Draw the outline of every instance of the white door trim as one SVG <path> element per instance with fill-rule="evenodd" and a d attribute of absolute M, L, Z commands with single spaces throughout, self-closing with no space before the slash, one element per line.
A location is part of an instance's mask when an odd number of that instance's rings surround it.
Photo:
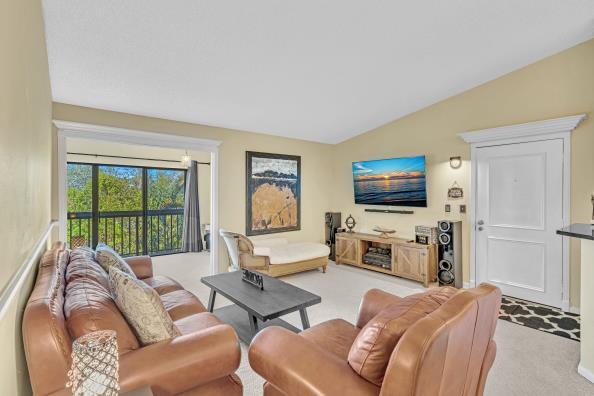
<path fill-rule="evenodd" d="M 458 136 L 471 145 L 471 186 L 470 209 L 470 244 L 471 248 L 470 257 L 470 274 L 468 287 L 476 287 L 476 223 L 475 212 L 477 195 L 476 186 L 477 171 L 476 150 L 481 147 L 555 139 L 563 139 L 563 159 L 563 225 L 567 226 L 570 222 L 571 147 L 570 134 L 586 117 L 586 113 L 578 115 L 533 122 L 459 133 Z M 566 311 L 570 310 L 569 299 L 569 245 L 568 238 L 563 238 L 563 250 L 562 309 Z"/>
<path fill-rule="evenodd" d="M 59 236 L 62 241 L 66 240 L 67 218 L 67 195 L 66 191 L 67 169 L 67 151 L 66 142 L 67 138 L 82 138 L 119 143 L 193 150 L 209 152 L 211 156 L 211 212 L 210 216 L 211 222 L 210 271 L 212 275 L 219 272 L 218 262 L 219 208 L 219 174 L 218 170 L 219 166 L 219 147 L 222 141 L 140 130 L 136 130 L 57 120 L 52 121 L 57 129 L 58 192 L 59 210 L 58 218 L 59 226 Z"/>

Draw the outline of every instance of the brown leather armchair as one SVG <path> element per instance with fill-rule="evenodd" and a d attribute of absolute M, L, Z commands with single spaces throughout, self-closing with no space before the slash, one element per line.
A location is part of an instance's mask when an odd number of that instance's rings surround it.
<path fill-rule="evenodd" d="M 363 297 L 356 326 L 338 318 L 325 322 L 297 334 L 279 327 L 272 327 L 262 330 L 252 342 L 249 352 L 249 360 L 253 369 L 268 381 L 264 386 L 264 395 L 388 395 L 392 396 L 469 395 L 482 395 L 487 375 L 495 359 L 496 347 L 493 339 L 501 297 L 500 289 L 484 283 L 477 288 L 455 292 L 439 303 L 439 307 L 410 324 L 393 349 L 386 351 L 389 360 L 378 386 L 359 375 L 349 363 L 352 344 L 367 341 L 356 338 L 385 309 L 397 309 L 400 305 L 406 315 L 411 311 L 411 298 L 419 298 L 423 295 L 411 296 L 403 299 L 376 289 L 370 291 Z M 373 347 L 377 350 L 383 346 L 375 343 Z"/>
<path fill-rule="evenodd" d="M 241 353 L 236 333 L 229 325 L 223 324 L 212 314 L 207 311 L 199 300 L 175 281 L 166 277 L 153 275 L 151 259 L 147 256 L 125 259 L 138 278 L 154 288 L 182 335 L 147 346 L 142 346 L 113 301 L 107 288 L 107 274 L 91 259 L 65 249 L 64 243 L 58 243 L 44 254 L 40 263 L 36 283 L 25 310 L 22 328 L 27 361 L 33 393 L 37 395 L 65 395 L 73 393 L 66 386 L 73 340 L 82 335 L 97 330 L 111 329 L 116 331 L 119 353 L 119 376 L 122 393 L 141 387 L 150 387 L 154 395 L 242 395 L 242 383 L 234 373 L 239 366 Z"/>

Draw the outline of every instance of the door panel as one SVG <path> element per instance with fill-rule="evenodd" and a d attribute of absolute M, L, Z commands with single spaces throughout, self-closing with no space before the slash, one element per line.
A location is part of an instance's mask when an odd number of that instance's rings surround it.
<path fill-rule="evenodd" d="M 525 288 L 545 292 L 545 275 L 546 271 L 545 262 L 545 255 L 546 245 L 540 242 L 524 241 L 489 237 L 487 245 L 488 249 L 487 256 L 488 263 L 487 268 L 488 273 L 487 276 L 489 280 L 494 281 L 512 286 Z"/>
<path fill-rule="evenodd" d="M 535 155 L 516 156 L 493 158 L 489 160 L 489 181 L 490 221 L 491 225 L 515 227 L 523 227 L 544 230 L 545 192 L 545 182 L 546 178 L 545 169 L 546 157 L 543 153 Z M 510 206 L 510 202 L 515 203 Z"/>
<path fill-rule="evenodd" d="M 562 301 L 562 240 L 554 232 L 563 225 L 563 141 L 558 139 L 521 143 L 477 148 L 476 155 L 477 167 L 476 256 L 477 282 L 491 282 L 502 289 L 503 294 L 558 307 Z"/>

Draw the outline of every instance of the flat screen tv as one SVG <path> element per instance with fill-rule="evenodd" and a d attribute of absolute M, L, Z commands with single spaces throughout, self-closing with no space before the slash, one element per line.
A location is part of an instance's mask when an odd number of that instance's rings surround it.
<path fill-rule="evenodd" d="M 422 207 L 427 207 L 425 169 L 425 156 L 410 157 L 354 162 L 352 166 L 354 186 L 355 204 L 362 204 Z"/>

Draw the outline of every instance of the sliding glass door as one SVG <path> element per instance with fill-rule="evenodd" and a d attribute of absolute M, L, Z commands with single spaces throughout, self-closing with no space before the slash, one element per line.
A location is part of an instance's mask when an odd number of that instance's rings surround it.
<path fill-rule="evenodd" d="M 174 253 L 181 251 L 181 237 L 183 222 L 184 192 L 186 171 L 182 169 L 171 169 L 116 165 L 68 163 L 68 228 L 67 233 L 68 243 L 73 247 L 85 245 L 93 247 L 102 242 L 112 247 L 124 256 L 144 254 L 154 255 Z"/>
<path fill-rule="evenodd" d="M 147 169 L 147 213 L 146 217 L 147 227 L 147 249 L 152 252 L 164 252 L 181 249 L 182 243 L 183 211 L 184 206 L 185 184 L 185 170 L 183 173 L 178 170 L 164 169 Z"/>
<path fill-rule="evenodd" d="M 93 216 L 93 166 L 87 164 L 69 163 L 67 167 L 67 199 L 68 203 L 67 226 L 67 241 L 70 246 L 90 246 L 94 234 L 92 218 Z"/>

